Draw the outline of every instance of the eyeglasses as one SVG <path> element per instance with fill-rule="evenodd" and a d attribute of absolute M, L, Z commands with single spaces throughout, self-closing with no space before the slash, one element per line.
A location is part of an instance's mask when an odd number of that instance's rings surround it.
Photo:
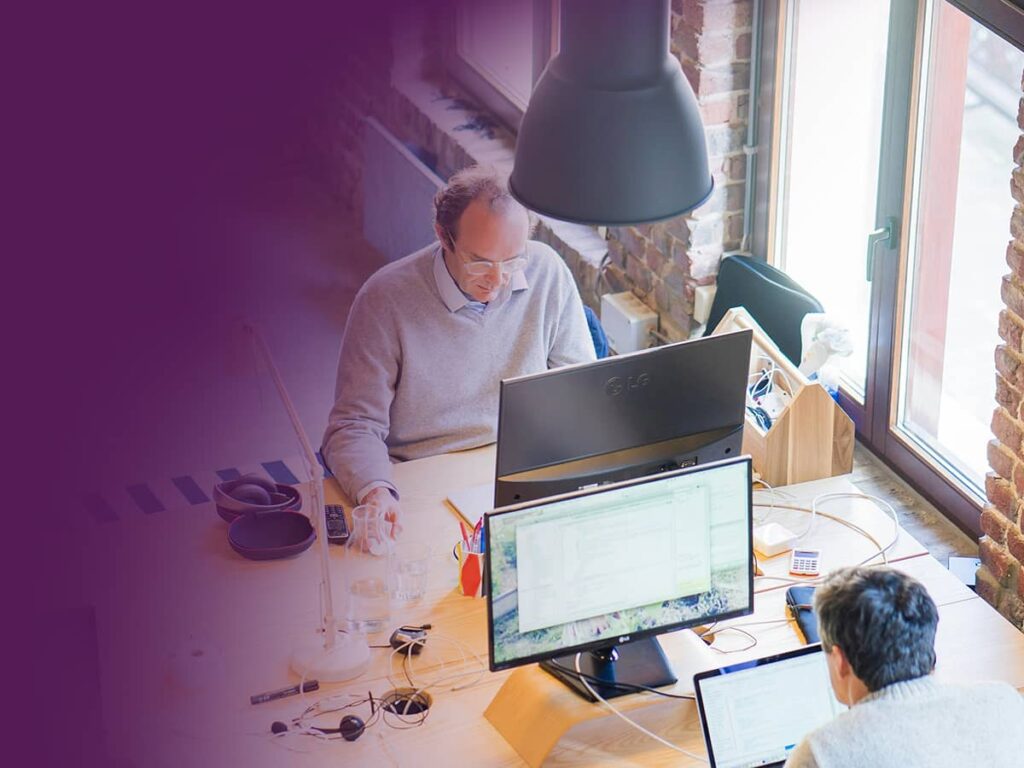
<path fill-rule="evenodd" d="M 525 268 L 529 259 L 525 256 L 517 256 L 510 259 L 498 262 L 482 259 L 467 260 L 465 257 L 461 257 L 463 261 L 466 272 L 471 275 L 478 276 L 489 274 L 496 268 L 499 268 L 503 277 L 508 276 Z"/>

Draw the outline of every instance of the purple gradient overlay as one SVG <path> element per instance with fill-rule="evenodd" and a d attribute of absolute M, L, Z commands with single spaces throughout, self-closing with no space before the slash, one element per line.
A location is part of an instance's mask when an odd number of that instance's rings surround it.
<path fill-rule="evenodd" d="M 206 429 L 203 414 L 231 404 L 232 374 L 251 370 L 253 356 L 226 342 L 253 295 L 276 274 L 288 268 L 289 248 L 303 247 L 306 205 L 332 210 L 332 156 L 324 140 L 332 100 L 344 99 L 345 56 L 387 47 L 386 16 L 401 19 L 413 0 L 384 2 L 337 1 L 313 3 L 84 3 L 20 7 L 3 25 L 5 77 L 4 134 L 6 301 L 6 437 L 10 484 L 21 492 L 5 512 L 5 592 L 10 606 L 4 624 L 6 765 L 232 765 L 243 757 L 225 753 L 204 725 L 220 712 L 219 669 L 231 663 L 231 647 L 203 641 L 246 610 L 273 624 L 275 600 L 272 563 L 247 563 L 254 593 L 240 605 L 220 605 L 201 579 L 206 564 L 230 557 L 223 525 L 207 502 L 208 521 L 184 538 L 187 548 L 170 551 L 185 523 L 164 509 L 127 521 L 97 496 L 104 488 L 151 480 L 162 471 L 199 502 L 212 488 L 188 479 L 190 470 L 210 467 L 211 447 L 223 437 Z M 250 756 L 266 755 L 267 764 L 288 764 L 290 756 L 254 738 Z M 274 391 L 259 393 L 278 429 L 283 421 Z M 315 559 L 308 553 L 294 560 L 315 570 Z M 303 598 L 315 609 L 315 580 Z M 290 682 L 268 676 L 262 690 Z M 151 611 L 153 594 L 161 594 L 160 611 Z M 258 685 L 233 697 L 245 702 Z"/>

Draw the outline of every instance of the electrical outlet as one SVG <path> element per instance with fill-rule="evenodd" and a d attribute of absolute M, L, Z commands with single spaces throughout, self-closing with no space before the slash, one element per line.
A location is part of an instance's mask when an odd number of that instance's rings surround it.
<path fill-rule="evenodd" d="M 700 286 L 695 287 L 693 317 L 695 322 L 699 324 L 703 324 L 707 323 L 716 291 L 716 286 L 712 285 Z"/>
<path fill-rule="evenodd" d="M 652 342 L 651 331 L 658 331 L 658 315 L 637 298 L 631 291 L 602 295 L 600 319 L 608 339 L 610 348 L 618 354 L 625 354 L 650 347 Z"/>

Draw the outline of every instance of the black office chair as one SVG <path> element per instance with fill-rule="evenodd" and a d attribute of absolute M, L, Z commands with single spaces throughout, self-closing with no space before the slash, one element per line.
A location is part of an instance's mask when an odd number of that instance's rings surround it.
<path fill-rule="evenodd" d="M 712 332 L 729 309 L 742 305 L 794 364 L 799 365 L 802 345 L 800 330 L 803 317 L 809 313 L 822 313 L 824 309 L 820 302 L 782 271 L 764 262 L 748 257 L 732 255 L 723 259 L 719 269 L 716 291 L 704 335 Z"/>

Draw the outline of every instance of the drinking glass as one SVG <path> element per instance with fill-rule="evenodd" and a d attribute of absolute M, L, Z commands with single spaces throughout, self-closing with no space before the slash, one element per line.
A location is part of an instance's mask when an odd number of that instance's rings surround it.
<path fill-rule="evenodd" d="M 345 570 L 348 583 L 348 595 L 347 622 L 350 629 L 365 634 L 371 634 L 387 629 L 390 614 L 389 557 L 393 543 L 387 535 L 383 511 L 371 505 L 361 505 L 352 510 L 353 531 L 346 544 Z"/>
<path fill-rule="evenodd" d="M 411 601 L 421 599 L 426 591 L 431 551 L 427 544 L 409 541 L 396 543 L 390 558 L 389 575 L 390 595 L 393 600 Z"/>

